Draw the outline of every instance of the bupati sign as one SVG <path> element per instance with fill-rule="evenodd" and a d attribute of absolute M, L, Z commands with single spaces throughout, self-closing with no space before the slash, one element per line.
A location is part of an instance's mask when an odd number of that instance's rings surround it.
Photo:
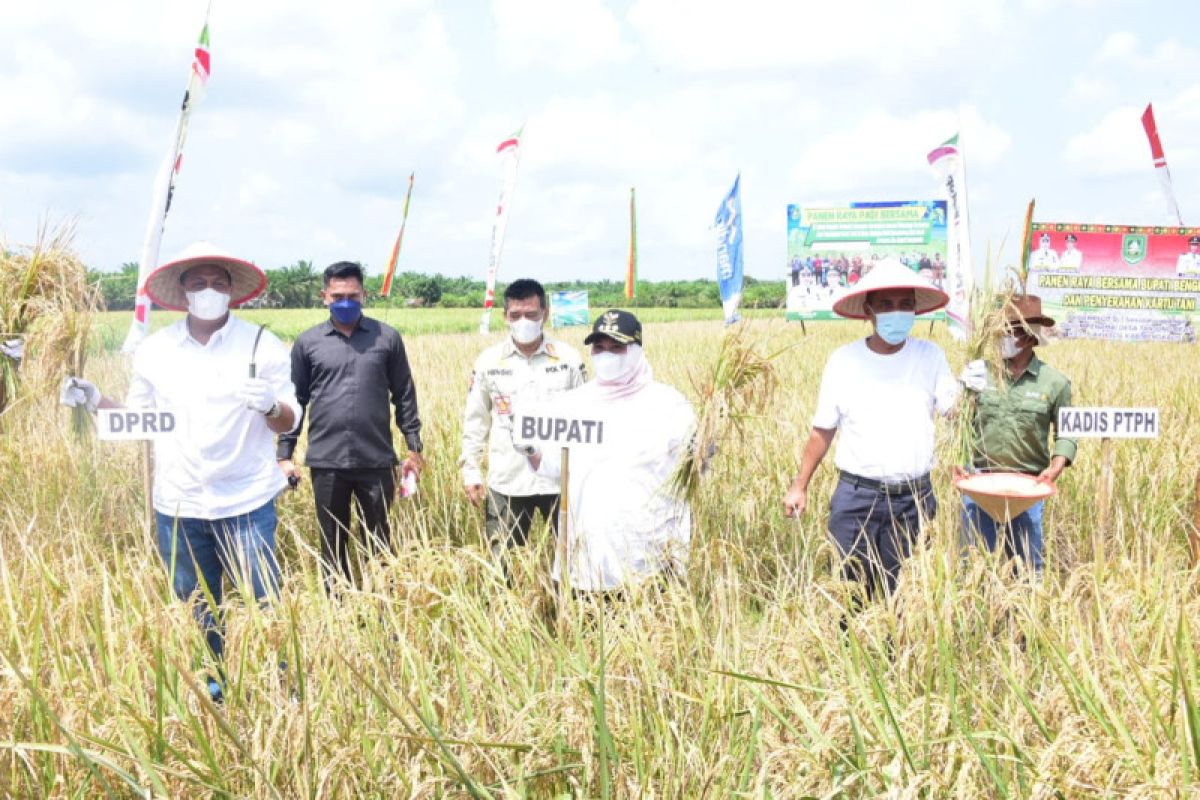
<path fill-rule="evenodd" d="M 1200 319 L 1200 228 L 1143 227 L 1052 223 L 1035 223 L 1031 239 L 1029 293 L 1041 296 L 1044 309 L 1059 322 L 1056 330 L 1066 337 L 1140 341 L 1195 341 Z"/>

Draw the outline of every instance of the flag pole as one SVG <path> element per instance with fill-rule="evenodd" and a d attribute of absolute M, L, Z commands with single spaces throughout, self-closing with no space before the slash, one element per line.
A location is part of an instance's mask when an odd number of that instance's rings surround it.
<path fill-rule="evenodd" d="M 1165 157 L 1165 153 L 1154 116 L 1152 107 L 1152 103 L 1148 103 L 1141 120 L 1150 145 L 1153 162 L 1163 192 L 1168 206 L 1168 217 L 1176 222 L 1179 227 L 1184 227 L 1184 225 L 1175 196 L 1168 166 Z"/>
<path fill-rule="evenodd" d="M 194 50 L 194 55 L 171 146 L 156 176 L 154 192 L 139 262 L 138 279 L 133 320 L 121 350 L 130 355 L 148 334 L 151 302 L 145 290 L 147 277 L 157 267 L 161 241 L 182 164 L 183 148 L 186 141 L 188 125 L 193 107 L 206 85 L 211 69 L 211 53 L 208 22 L 212 4 L 210 0 L 200 36 Z"/>
<path fill-rule="evenodd" d="M 381 296 L 386 298 L 390 296 L 394 274 L 401 248 L 415 180 L 415 171 L 410 174 L 408 187 L 403 207 L 401 225 L 388 262 L 381 288 Z"/>
<path fill-rule="evenodd" d="M 638 259 L 637 244 L 636 205 L 636 187 L 631 187 L 630 192 L 630 245 L 625 290 L 625 296 L 628 301 L 636 298 L 637 278 L 637 263 Z"/>
<path fill-rule="evenodd" d="M 149 275 L 157 266 L 162 236 L 173 198 L 176 182 L 181 171 L 183 147 L 186 141 L 188 124 L 195 101 L 199 98 L 211 72 L 211 50 L 208 25 L 213 2 L 209 0 L 200 36 L 194 49 L 193 58 L 170 149 L 156 176 L 150 211 L 140 256 L 135 301 L 134 316 L 122 348 L 122 353 L 131 354 L 149 333 L 151 302 L 146 292 L 146 282 Z M 152 546 L 154 541 L 155 518 L 153 504 L 153 452 L 150 442 L 145 441 L 141 450 L 144 524 L 143 532 Z"/>
<path fill-rule="evenodd" d="M 509 207 L 515 186 L 520 157 L 520 140 L 523 130 L 523 125 L 511 136 L 502 141 L 496 149 L 496 153 L 505 157 L 503 179 L 494 222 L 486 283 L 484 306 L 479 328 L 480 335 L 487 335 L 490 331 L 491 312 L 494 305 L 496 279 L 509 213 Z"/>

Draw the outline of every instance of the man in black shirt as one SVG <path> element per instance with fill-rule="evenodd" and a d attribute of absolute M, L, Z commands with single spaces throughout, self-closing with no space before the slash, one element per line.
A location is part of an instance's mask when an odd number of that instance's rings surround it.
<path fill-rule="evenodd" d="M 360 523 L 370 544 L 386 548 L 391 538 L 387 512 L 396 489 L 396 466 L 399 462 L 392 442 L 391 409 L 409 452 L 401 467 L 400 481 L 412 473 L 415 479 L 424 465 L 415 388 L 402 339 L 395 329 L 361 314 L 364 295 L 362 266 L 352 262 L 337 262 L 326 268 L 321 296 L 330 313 L 330 319 L 302 333 L 293 344 L 290 370 L 303 417 L 292 433 L 279 436 L 277 457 L 281 468 L 295 485 L 300 475 L 291 457 L 306 417 L 309 431 L 305 462 L 310 468 L 322 542 L 322 561 L 328 589 L 334 573 L 352 581 L 348 546 L 352 501 L 357 505 Z"/>

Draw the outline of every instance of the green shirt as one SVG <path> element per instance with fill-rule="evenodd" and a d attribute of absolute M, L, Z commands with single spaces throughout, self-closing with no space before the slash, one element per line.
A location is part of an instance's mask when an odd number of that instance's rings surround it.
<path fill-rule="evenodd" d="M 1024 372 L 1005 388 L 997 388 L 990 376 L 987 388 L 978 395 L 974 442 L 974 467 L 987 471 L 1011 471 L 1037 475 L 1049 466 L 1052 456 L 1064 456 L 1069 462 L 1074 460 L 1077 448 L 1075 440 L 1057 436 L 1058 409 L 1071 406 L 1071 383 L 1064 375 L 1034 355 Z M 1052 428 L 1054 433 L 1053 451 L 1048 445 Z"/>

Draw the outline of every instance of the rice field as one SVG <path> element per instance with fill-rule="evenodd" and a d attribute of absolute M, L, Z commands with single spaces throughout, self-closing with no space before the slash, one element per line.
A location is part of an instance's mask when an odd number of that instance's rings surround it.
<path fill-rule="evenodd" d="M 362 565 L 362 588 L 327 600 L 316 564 L 317 528 L 307 483 L 280 498 L 279 540 L 285 580 L 280 601 L 267 611 L 235 596 L 226 609 L 230 687 L 223 708 L 207 701 L 205 647 L 186 607 L 172 601 L 162 565 L 145 531 L 138 445 L 76 440 L 51 378 L 28 380 L 0 422 L 0 795 L 20 797 L 443 797 L 548 798 L 1183 797 L 1200 792 L 1200 594 L 1188 547 L 1200 454 L 1200 350 L 1186 345 L 1057 342 L 1041 353 L 1073 379 L 1077 405 L 1159 406 L 1164 414 L 1160 439 L 1115 443 L 1110 525 L 1099 529 L 1104 479 L 1098 442 L 1087 439 L 1046 510 L 1047 570 L 1040 584 L 1014 578 L 1004 564 L 975 552 L 961 559 L 949 463 L 956 446 L 951 425 L 941 426 L 938 516 L 890 602 L 870 605 L 839 631 L 850 593 L 837 577 L 823 527 L 835 473 L 828 461 L 818 473 L 803 521 L 783 518 L 781 498 L 797 467 L 826 355 L 866 331 L 857 323 L 788 324 L 769 315 L 749 321 L 749 336 L 775 358 L 779 386 L 769 413 L 726 438 L 699 489 L 687 583 L 602 609 L 574 607 L 560 625 L 547 577 L 553 546 L 543 528 L 517 558 L 510 590 L 481 546 L 482 513 L 466 504 L 456 466 L 461 410 L 472 360 L 489 340 L 477 335 L 478 311 L 397 310 L 377 313 L 404 333 L 419 392 L 428 464 L 418 495 L 394 507 L 395 553 Z M 695 399 L 720 347 L 723 326 L 712 318 L 646 314 L 646 352 L 657 376 Z M 98 316 L 85 375 L 119 397 L 128 379 L 128 361 L 117 352 L 127 316 Z M 320 319 L 321 312 L 247 312 L 285 337 Z M 957 369 L 965 356 L 942 328 L 917 327 L 944 346 Z M 585 331 L 575 327 L 562 336 L 578 347 Z"/>

